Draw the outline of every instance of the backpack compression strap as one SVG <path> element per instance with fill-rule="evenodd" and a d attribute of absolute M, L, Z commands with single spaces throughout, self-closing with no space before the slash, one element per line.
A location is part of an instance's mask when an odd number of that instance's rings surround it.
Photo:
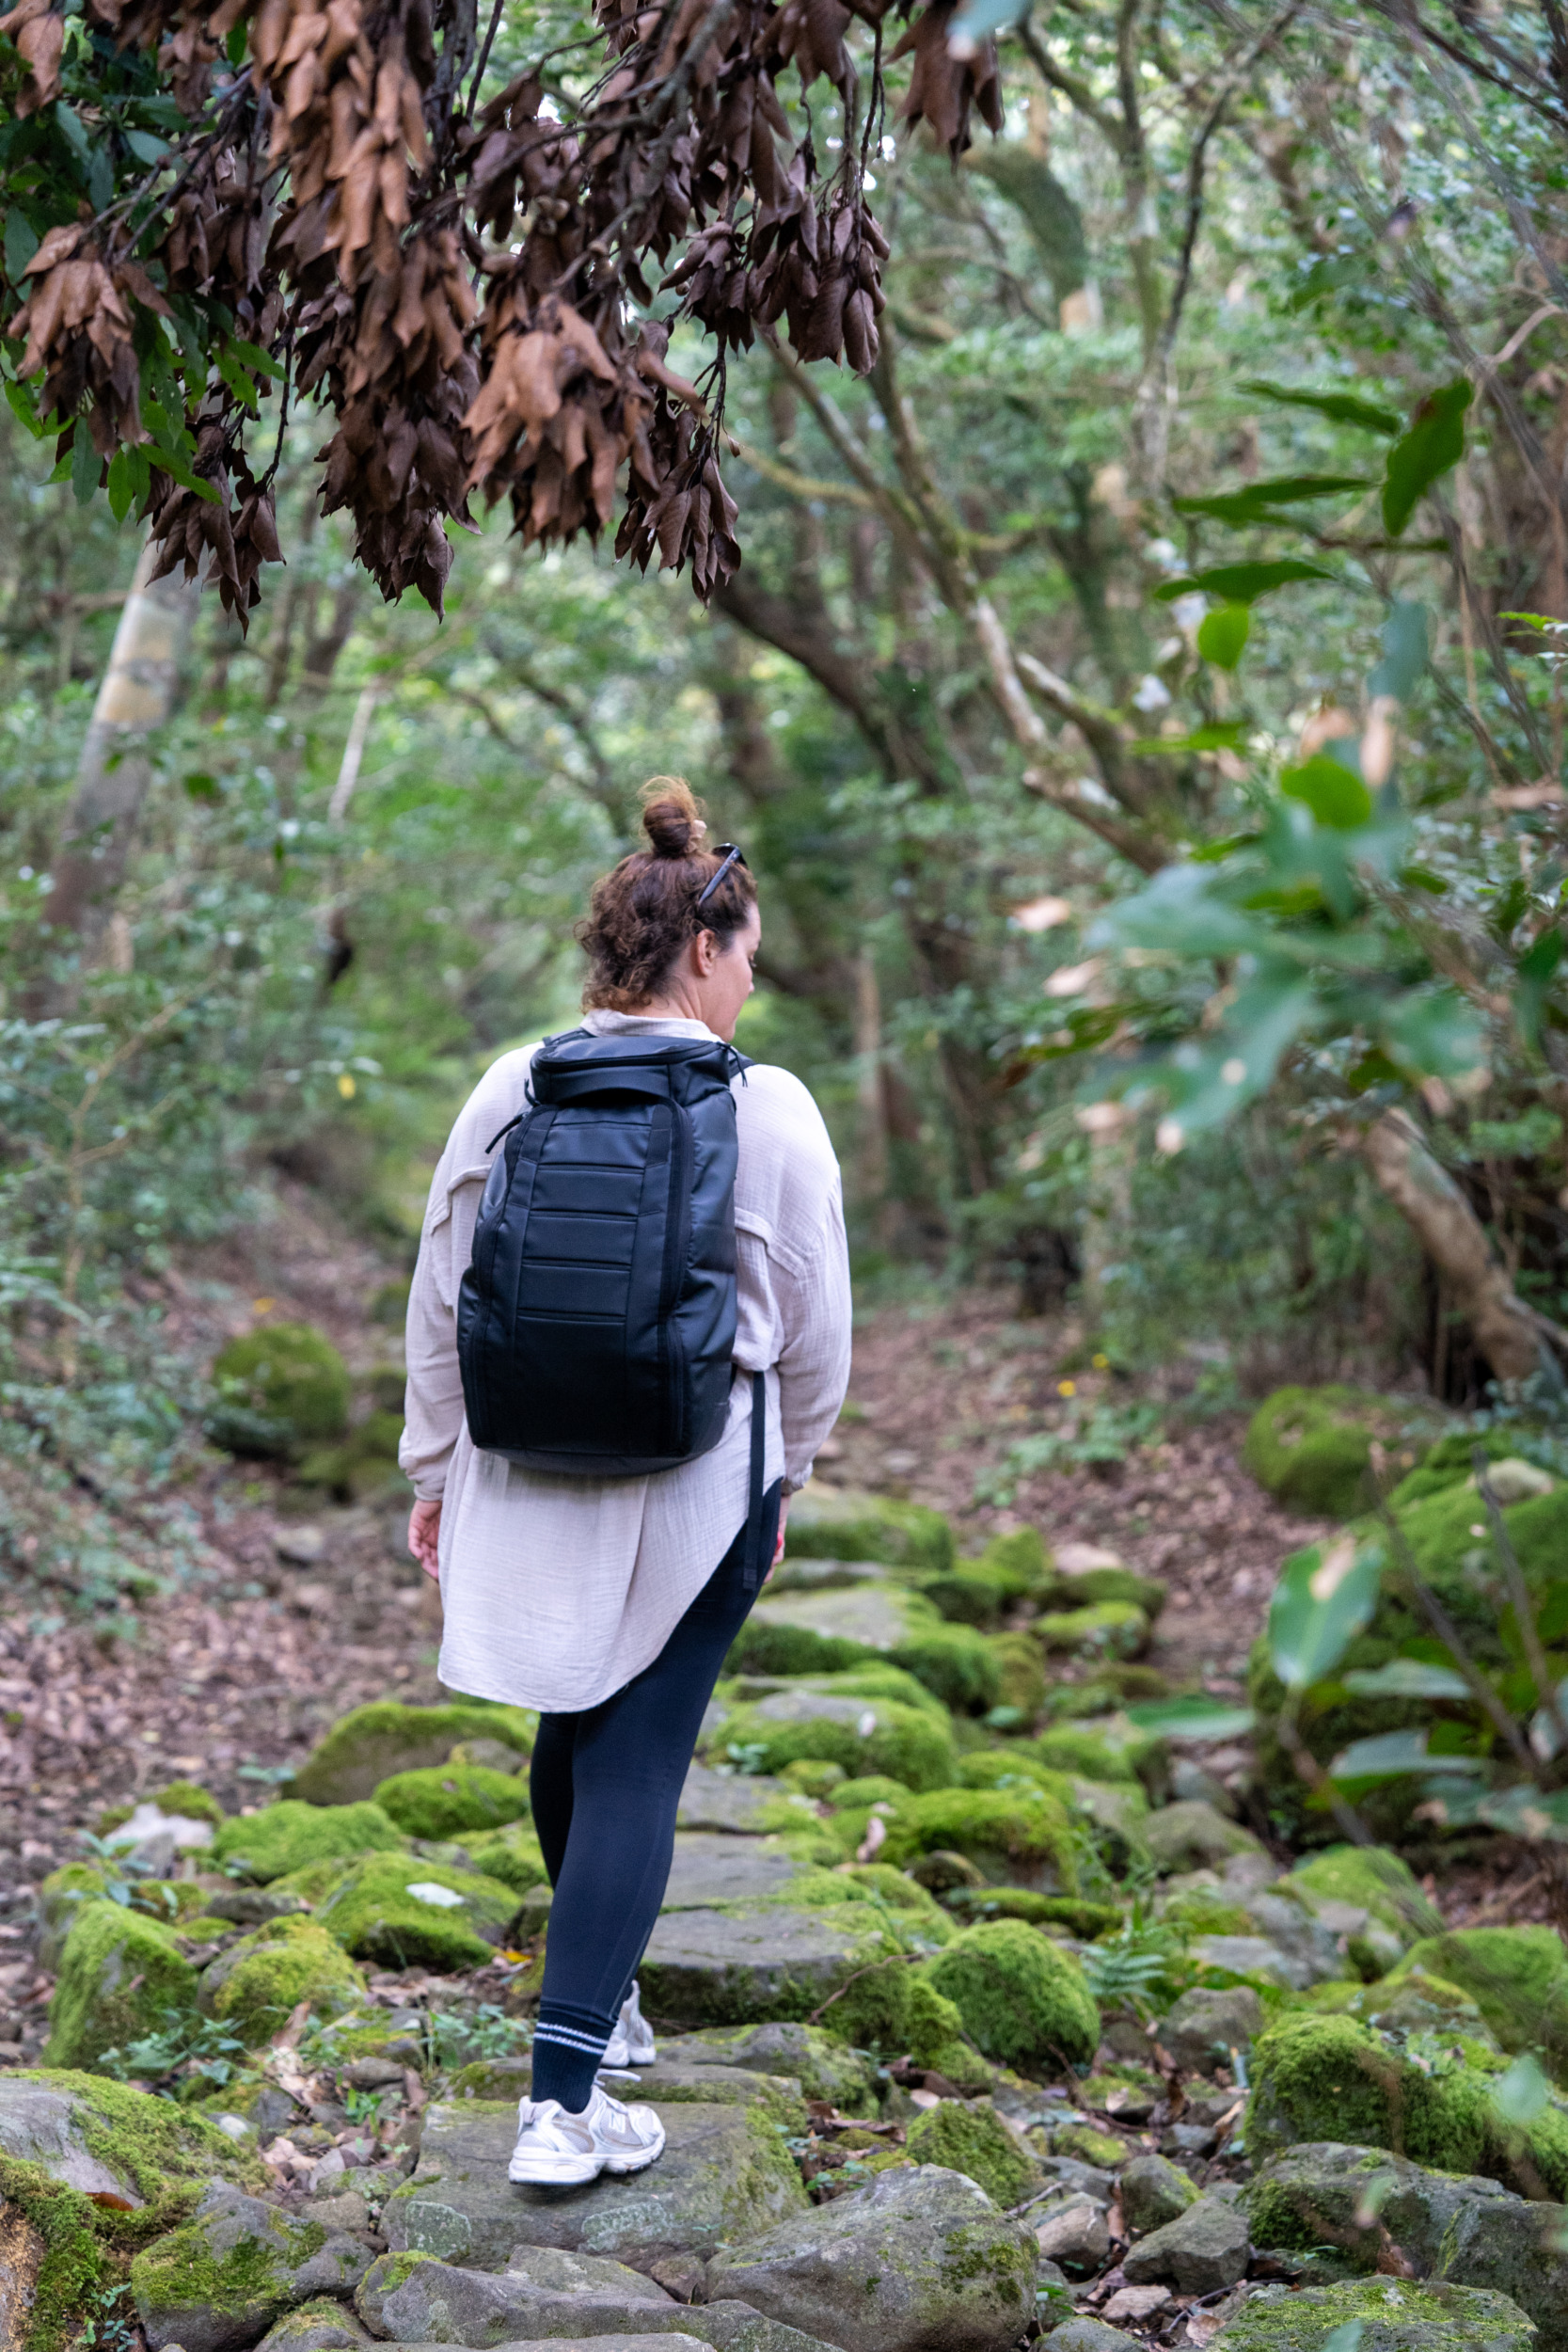
<path fill-rule="evenodd" d="M 767 1566 L 762 1558 L 763 1541 L 763 1505 L 766 1432 L 766 1374 L 756 1371 L 752 1375 L 752 1393 L 751 1422 L 750 1492 L 742 1577 L 743 1591 L 753 1596 L 760 1588 Z"/>

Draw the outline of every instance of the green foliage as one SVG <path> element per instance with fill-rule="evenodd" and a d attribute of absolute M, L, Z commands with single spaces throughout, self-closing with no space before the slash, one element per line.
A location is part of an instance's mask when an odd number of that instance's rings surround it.
<path fill-rule="evenodd" d="M 1022 2203 L 1038 2185 L 1040 2174 L 995 2110 L 980 2106 L 970 2107 L 947 2099 L 915 2118 L 906 2133 L 906 2150 L 912 2162 L 938 2165 L 961 2173 L 977 2183 L 997 2206 L 1005 2210 Z"/>

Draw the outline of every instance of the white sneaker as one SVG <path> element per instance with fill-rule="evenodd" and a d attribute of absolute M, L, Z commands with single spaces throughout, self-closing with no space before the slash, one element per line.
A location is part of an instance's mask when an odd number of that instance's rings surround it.
<path fill-rule="evenodd" d="M 632 2174 L 654 2163 L 665 2149 L 666 2133 L 653 2106 L 643 2105 L 624 2106 L 596 2084 L 582 2114 L 568 2113 L 554 2100 L 519 2102 L 519 2131 L 507 2175 L 512 2183 L 562 2187 L 588 2183 L 601 2173 Z"/>
<path fill-rule="evenodd" d="M 638 1982 L 634 1980 L 628 1996 L 623 2008 L 600 2065 L 605 2069 L 613 2070 L 649 2066 L 656 2062 L 657 2051 L 652 2030 L 641 2015 Z"/>

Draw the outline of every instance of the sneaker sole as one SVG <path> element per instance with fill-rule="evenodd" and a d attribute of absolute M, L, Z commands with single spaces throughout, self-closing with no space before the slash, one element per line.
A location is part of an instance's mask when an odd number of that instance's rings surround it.
<path fill-rule="evenodd" d="M 586 2185 L 595 2179 L 604 2166 L 603 2160 L 591 2157 L 572 2158 L 562 2155 L 555 2158 L 538 2158 L 525 2161 L 520 2167 L 515 2159 L 509 2165 L 508 2179 L 513 2185 L 563 2187 Z"/>
<path fill-rule="evenodd" d="M 651 2150 L 631 2155 L 605 2158 L 603 2169 L 617 2175 L 632 2174 L 649 2167 L 663 2154 L 666 2143 L 665 2137 L 661 2132 L 658 2145 Z"/>

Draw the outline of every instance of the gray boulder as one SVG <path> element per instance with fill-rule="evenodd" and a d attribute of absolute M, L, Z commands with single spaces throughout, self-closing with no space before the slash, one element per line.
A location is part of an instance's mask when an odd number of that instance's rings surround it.
<path fill-rule="evenodd" d="M 1231 2049 L 1246 2051 L 1264 2026 L 1264 2013 L 1259 1994 L 1250 1987 L 1243 1986 L 1223 1990 L 1195 1989 L 1182 1995 L 1161 2022 L 1158 2030 L 1159 2042 L 1183 2071 L 1209 2074 L 1228 2063 Z"/>
<path fill-rule="evenodd" d="M 1243 2200 L 1256 2245 L 1272 2250 L 1309 2252 L 1323 2246 L 1335 2249 L 1354 2266 L 1371 2271 L 1387 2247 L 1396 2247 L 1420 2276 L 1438 2270 L 1447 2233 L 1463 2212 L 1490 2217 L 1508 2205 L 1541 2216 L 1560 2212 L 1554 2206 L 1527 2207 L 1507 2189 L 1490 2179 L 1433 2171 L 1384 2150 L 1331 2142 L 1300 2144 L 1259 2169 L 1243 2189 Z M 1496 2280 L 1471 2279 L 1468 2269 L 1455 2268 L 1447 2274 L 1461 2283 L 1497 2284 Z"/>
<path fill-rule="evenodd" d="M 433 2259 L 385 2256 L 362 2283 L 356 2300 L 366 2322 L 379 2335 L 400 2344 L 449 2344 L 479 2348 L 550 2340 L 617 2337 L 626 2333 L 697 2337 L 714 2352 L 822 2352 L 816 2341 L 738 2302 L 723 2301 L 693 2307 L 678 2303 L 647 2277 L 618 2264 L 552 2249 L 520 2248 L 505 2275 L 457 2268 Z"/>
<path fill-rule="evenodd" d="M 87 2147 L 83 2124 L 90 2113 L 77 2096 L 41 2081 L 11 2074 L 0 2076 L 0 2155 L 34 2163 L 60 2183 L 87 2196 L 110 2198 L 128 2207 L 140 2207 L 144 2201 L 126 2169 L 112 2164 Z"/>
<path fill-rule="evenodd" d="M 1568 2352 L 1568 2208 L 1511 2198 L 1497 2201 L 1468 2196 L 1451 2217 L 1444 2233 L 1436 2269 L 1439 2277 L 1471 2287 L 1494 2290 L 1511 2298 L 1537 2324 L 1540 2352 Z M 1491 2187 L 1493 2184 L 1465 2181 L 1465 2189 Z"/>
<path fill-rule="evenodd" d="M 828 2100 L 845 2114 L 877 2114 L 879 2105 L 875 2074 L 869 2062 L 816 2026 L 795 2022 L 780 2021 L 712 2029 L 659 2042 L 662 2062 L 751 2070 L 773 2077 L 794 2078 L 807 2098 Z"/>
<path fill-rule="evenodd" d="M 425 2114 L 417 2170 L 385 2201 L 381 2231 L 392 2250 L 426 2252 L 467 2266 L 498 2271 L 520 2243 L 604 2255 L 644 2270 L 662 2256 L 690 2251 L 705 2257 L 723 2240 L 754 2234 L 808 2204 L 799 2173 L 770 2119 L 753 2106 L 695 2103 L 671 2106 L 663 2114 L 668 2144 L 658 2163 L 631 2178 L 602 2177 L 578 2190 L 543 2190 L 513 2185 L 506 2177 L 517 2128 L 514 2106 L 479 2101 L 434 2103 Z"/>
<path fill-rule="evenodd" d="M 736 2298 L 850 2352 L 996 2352 L 1018 2342 L 1034 2314 L 1037 2251 L 1032 2232 L 1003 2216 L 976 2184 L 942 2167 L 889 2169 L 861 2188 L 718 2254 L 708 2265 L 708 2292 L 716 2299 Z"/>
<path fill-rule="evenodd" d="M 1140 2341 L 1101 2320 L 1085 2314 L 1065 2321 L 1041 2340 L 1051 2352 L 1143 2352 Z"/>
<path fill-rule="evenodd" d="M 1212 2342 L 1212 2352 L 1320 2352 L 1336 2330 L 1359 2321 L 1358 2352 L 1533 2352 L 1537 2340 L 1533 2324 L 1519 2308 L 1500 2294 L 1441 2282 L 1377 2278 L 1298 2290 L 1270 2285 L 1257 2287 Z"/>
<path fill-rule="evenodd" d="M 772 1897 L 803 1873 L 803 1867 L 772 1839 L 708 1832 L 676 1832 L 673 1862 L 661 1908 L 665 1912 L 702 1910 L 721 1904 Z"/>
<path fill-rule="evenodd" d="M 810 2014 L 862 1963 L 865 1952 L 857 1938 L 810 1914 L 779 1904 L 738 1915 L 705 1908 L 661 1913 L 639 1968 L 644 2009 L 697 2025 L 750 2022 L 771 2015 Z"/>
<path fill-rule="evenodd" d="M 321 2224 L 290 2218 L 271 2205 L 225 2185 L 214 2185 L 202 2198 L 190 2220 L 135 2255 L 131 2269 L 132 2293 L 146 2340 L 154 2352 L 176 2343 L 186 2352 L 226 2352 L 226 2347 L 252 2344 L 285 2310 L 321 2295 L 349 2295 L 371 2264 L 371 2253 L 357 2238 L 328 2235 Z"/>
<path fill-rule="evenodd" d="M 677 1831 L 755 1832 L 762 1827 L 761 1818 L 771 1801 L 787 1799 L 793 1793 L 786 1782 L 766 1775 L 723 1774 L 694 1761 L 689 1769 L 677 1810 Z"/>
<path fill-rule="evenodd" d="M 1035 2219 L 1034 2232 L 1039 2254 L 1076 2277 L 1096 2273 L 1108 2256 L 1110 2242 L 1105 2206 L 1086 2196 L 1072 2196 Z"/>
<path fill-rule="evenodd" d="M 1251 1833 L 1200 1799 L 1176 1802 L 1151 1814 L 1145 1824 L 1145 1839 L 1162 1876 L 1206 1867 L 1220 1867 L 1233 1855 L 1264 1853 L 1260 1841 Z"/>
<path fill-rule="evenodd" d="M 1199 2192 L 1190 2177 L 1175 2165 L 1156 2154 L 1143 2154 L 1132 2160 L 1123 2169 L 1120 2180 L 1121 2205 L 1128 2231 L 1134 2237 L 1142 2236 L 1174 2220 L 1197 2201 Z"/>
<path fill-rule="evenodd" d="M 265 2335 L 259 2352 L 357 2352 L 372 2341 L 352 2312 L 339 2302 L 313 2301 L 284 2314 Z"/>
<path fill-rule="evenodd" d="M 1206 2296 L 1234 2284 L 1246 2271 L 1249 2250 L 1249 2233 L 1245 2216 L 1230 2204 L 1214 2198 L 1201 2197 L 1178 2217 L 1141 2239 L 1123 2258 L 1122 2266 L 1128 2284 L 1169 2282 L 1184 2293 Z"/>

